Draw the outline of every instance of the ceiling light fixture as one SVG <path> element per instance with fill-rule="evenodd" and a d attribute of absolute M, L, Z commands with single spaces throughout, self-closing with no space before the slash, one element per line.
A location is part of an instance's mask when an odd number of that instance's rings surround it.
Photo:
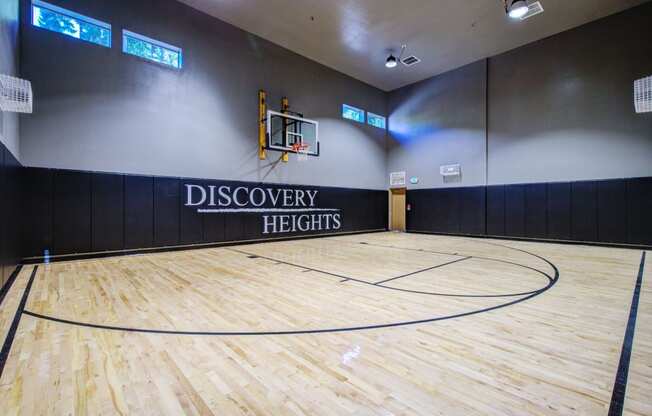
<path fill-rule="evenodd" d="M 505 10 L 509 17 L 515 19 L 519 19 L 526 15 L 529 9 L 528 5 L 526 0 L 505 0 Z"/>
<path fill-rule="evenodd" d="M 388 68 L 395 68 L 398 64 L 398 63 L 401 59 L 406 48 L 406 45 L 402 45 L 401 52 L 398 58 L 396 58 L 391 52 L 390 54 L 386 61 L 385 66 Z"/>
<path fill-rule="evenodd" d="M 391 55 L 387 58 L 385 66 L 388 68 L 394 68 L 397 66 L 398 62 L 397 58 L 390 54 Z"/>

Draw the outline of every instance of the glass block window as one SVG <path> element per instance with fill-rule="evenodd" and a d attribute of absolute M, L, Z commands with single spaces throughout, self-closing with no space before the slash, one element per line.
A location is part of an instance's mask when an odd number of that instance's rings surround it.
<path fill-rule="evenodd" d="M 352 120 L 361 123 L 365 123 L 365 111 L 351 106 L 343 103 L 342 110 L 342 117 L 346 119 Z"/>
<path fill-rule="evenodd" d="M 84 41 L 111 48 L 111 25 L 106 23 L 48 3 L 38 0 L 32 0 L 32 24 L 37 27 L 55 32 Z"/>
<path fill-rule="evenodd" d="M 183 65 L 183 53 L 181 48 L 132 32 L 125 30 L 123 32 L 123 52 L 132 55 L 151 61 L 177 69 L 181 69 Z"/>

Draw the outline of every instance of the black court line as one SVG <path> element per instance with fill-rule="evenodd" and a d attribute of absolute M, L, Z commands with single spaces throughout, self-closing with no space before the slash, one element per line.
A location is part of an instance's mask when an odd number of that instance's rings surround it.
<path fill-rule="evenodd" d="M 278 265 L 279 264 L 289 265 L 290 266 L 303 269 L 309 271 L 313 271 L 347 280 L 353 280 L 362 283 L 371 283 L 363 280 L 354 279 L 347 276 L 342 275 L 322 270 L 312 268 L 294 263 L 283 261 L 273 258 L 256 254 L 251 253 L 241 250 L 233 248 L 226 248 L 227 250 L 239 253 L 248 256 L 256 256 L 256 258 L 259 258 L 274 262 Z"/>
<path fill-rule="evenodd" d="M 429 323 L 464 317 L 497 310 L 529 300 L 547 291 L 556 284 L 560 276 L 558 268 L 550 261 L 538 255 L 516 248 L 494 244 L 501 247 L 522 252 L 540 259 L 548 264 L 554 271 L 554 276 L 550 277 L 551 281 L 546 287 L 528 295 L 503 304 L 452 315 L 416 320 L 363 326 L 302 330 L 268 331 L 255 332 L 251 331 L 218 332 L 202 331 L 180 331 L 122 327 L 79 322 L 38 314 L 25 310 L 24 313 L 34 318 L 65 324 L 82 327 L 107 330 L 141 333 L 177 335 L 216 336 L 254 336 L 277 335 L 295 335 L 348 332 L 406 326 Z M 367 282 L 370 286 L 379 287 L 372 284 Z"/>
<path fill-rule="evenodd" d="M 374 283 L 374 285 L 381 285 L 388 282 L 400 279 L 411 276 L 417 274 L 449 265 L 467 260 L 472 258 L 472 255 L 464 258 L 437 265 L 429 268 L 406 274 Z"/>
<path fill-rule="evenodd" d="M 620 357 L 619 366 L 617 372 L 610 406 L 608 416 L 621 416 L 623 413 L 627 386 L 629 366 L 632 352 L 640 294 L 645 266 L 646 252 L 643 252 L 641 259 L 636 283 L 633 295 L 627 326 Z"/>
<path fill-rule="evenodd" d="M 358 245 L 362 245 L 407 251 L 453 256 L 463 257 L 463 255 L 456 253 L 452 253 L 423 249 L 419 249 L 395 246 L 377 244 L 365 242 L 350 242 L 346 240 L 331 238 L 329 240 L 345 242 Z M 499 262 L 525 268 L 538 273 L 544 276 L 551 281 L 551 277 L 541 270 L 522 264 L 505 260 L 473 255 L 475 256 L 469 256 L 477 260 L 481 260 Z M 495 245 L 501 247 L 521 251 L 512 247 L 492 243 L 484 241 L 477 241 L 480 243 L 491 245 Z M 531 253 L 525 252 L 526 253 L 543 260 L 544 259 Z M 526 294 L 531 292 L 527 292 Z"/>
<path fill-rule="evenodd" d="M 438 251 L 423 249 L 418 249 L 387 245 L 365 242 L 358 242 L 346 240 L 334 237 L 330 237 L 325 239 L 325 241 L 333 241 L 342 242 L 354 245 L 365 245 L 373 247 L 378 247 L 385 248 L 402 250 L 418 252 L 429 253 L 444 255 L 461 257 L 465 257 L 464 255 L 457 253 L 442 252 Z"/>
<path fill-rule="evenodd" d="M 20 265 L 16 267 L 16 268 L 0 291 L 0 306 L 1 306 L 7 294 L 10 290 L 14 282 L 22 269 L 22 265 Z"/>
<path fill-rule="evenodd" d="M 25 311 L 25 307 L 37 270 L 39 266 L 35 266 L 33 270 L 28 283 L 25 289 L 20 303 L 16 311 L 12 324 L 3 344 L 2 348 L 0 351 L 0 380 L 11 349 L 22 315 Z"/>
<path fill-rule="evenodd" d="M 275 264 L 283 264 L 298 268 L 316 272 L 341 278 L 340 283 L 351 281 L 384 289 L 420 295 L 448 297 L 473 298 L 488 298 L 515 297 L 529 295 L 546 290 L 553 284 L 553 278 L 545 272 L 521 264 L 494 259 L 487 259 L 479 257 L 471 257 L 482 259 L 502 262 L 518 266 L 535 271 L 547 278 L 548 284 L 541 288 L 530 291 L 517 293 L 489 295 L 479 294 L 461 294 L 432 292 L 404 289 L 386 285 L 379 283 L 375 283 L 318 269 L 310 268 L 306 266 L 260 255 L 256 257 L 275 262 Z M 424 272 L 444 265 L 437 265 L 410 273 L 406 275 L 398 276 L 400 278 Z M 251 253 L 237 249 L 227 248 L 227 249 L 248 256 L 253 254 Z M 452 262 L 467 260 L 467 258 L 463 258 Z M 397 279 L 393 277 L 391 280 Z M 511 248 L 506 246 L 502 247 Z"/>

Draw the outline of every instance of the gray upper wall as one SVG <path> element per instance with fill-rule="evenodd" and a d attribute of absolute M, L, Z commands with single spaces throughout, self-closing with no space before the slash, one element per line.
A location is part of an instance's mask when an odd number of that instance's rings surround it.
<path fill-rule="evenodd" d="M 390 112 L 389 123 L 392 139 L 388 152 L 388 168 L 389 172 L 406 170 L 409 176 L 416 176 L 421 180 L 415 188 L 429 188 L 445 186 L 458 186 L 462 184 L 466 186 L 485 184 L 486 126 L 486 109 L 485 105 L 486 85 L 486 62 L 481 61 L 400 89 L 389 94 L 389 106 Z M 439 172 L 440 165 L 459 163 L 463 166 L 462 182 L 445 183 Z"/>
<path fill-rule="evenodd" d="M 23 0 L 22 75 L 33 81 L 36 97 L 34 115 L 22 117 L 20 152 L 25 165 L 103 171 L 383 189 L 390 171 L 403 170 L 421 179 L 416 188 L 652 176 L 652 114 L 635 115 L 632 100 L 633 80 L 652 74 L 652 2 L 633 9 L 389 93 L 385 93 L 172 0 L 118 0 L 102 2 L 51 0 L 57 4 L 113 24 L 113 49 L 105 49 L 30 26 L 29 0 Z M 257 90 L 266 88 L 273 108 L 287 94 L 293 108 L 321 121 L 323 156 L 306 163 L 277 164 L 278 153 L 261 162 L 257 158 Z M 180 73 L 121 53 L 122 27 L 183 47 L 186 66 Z M 382 130 L 340 119 L 340 109 L 343 102 L 380 114 L 389 113 L 389 138 Z M 440 164 L 461 163 L 462 181 L 445 183 L 439 173 Z"/>
<path fill-rule="evenodd" d="M 19 49 L 18 45 L 19 23 L 19 0 L 0 0 L 0 74 L 4 74 L 17 76 L 19 72 Z M 0 112 L 0 140 L 18 160 L 20 158 L 19 131 L 19 118 L 17 114 Z"/>
<path fill-rule="evenodd" d="M 477 63 L 392 92 L 389 96 L 389 114 L 390 142 L 388 146 L 388 171 L 406 170 L 409 176 L 420 176 L 420 183 L 412 188 L 519 183 L 652 176 L 652 114 L 636 114 L 633 105 L 633 81 L 652 74 L 652 2 L 485 60 L 488 76 L 480 75 L 485 63 Z M 438 167 L 445 163 L 461 163 L 463 176 L 461 182 L 443 183 Z M 405 120 L 412 120 L 412 130 L 406 140 L 404 131 Z M 480 113 L 486 108 L 488 117 Z"/>
<path fill-rule="evenodd" d="M 32 81 L 36 97 L 34 115 L 22 117 L 21 150 L 23 164 L 33 166 L 129 173 L 381 189 L 385 188 L 386 156 L 386 135 L 383 130 L 341 119 L 341 104 L 346 103 L 380 114 L 386 114 L 386 93 L 298 55 L 173 0 L 114 0 L 110 1 L 54 0 L 49 2 L 113 24 L 113 49 L 108 49 L 33 27 L 29 0 L 23 0 L 22 68 L 24 77 Z M 270 107 L 278 110 L 282 96 L 288 96 L 292 109 L 320 122 L 321 156 L 306 163 L 277 163 L 280 153 L 270 153 L 267 161 L 259 161 L 257 156 L 258 118 L 257 91 L 267 89 Z M 182 47 L 184 51 L 184 69 L 177 71 L 121 53 L 121 32 L 123 28 Z"/>
<path fill-rule="evenodd" d="M 633 99 L 633 82 L 652 73 L 652 2 L 647 4 L 528 45 L 489 60 L 489 165 L 489 183 L 535 182 L 652 176 L 652 114 L 635 114 Z"/>

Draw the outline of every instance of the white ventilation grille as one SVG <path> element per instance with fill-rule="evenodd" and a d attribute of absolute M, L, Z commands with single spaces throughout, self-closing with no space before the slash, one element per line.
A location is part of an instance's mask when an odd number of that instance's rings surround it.
<path fill-rule="evenodd" d="M 532 17 L 536 15 L 544 12 L 543 6 L 539 0 L 528 5 L 528 11 L 522 18 L 521 16 L 521 20 L 525 20 Z"/>
<path fill-rule="evenodd" d="M 412 66 L 422 61 L 417 57 L 415 56 L 410 56 L 403 59 L 402 58 L 402 63 L 406 66 Z"/>
<path fill-rule="evenodd" d="M 4 112 L 29 113 L 32 113 L 32 88 L 30 82 L 22 79 L 0 74 L 0 110 Z"/>
<path fill-rule="evenodd" d="M 635 81 L 634 86 L 634 94 L 635 108 L 637 113 L 645 113 L 652 112 L 652 75 Z"/>
<path fill-rule="evenodd" d="M 459 164 L 454 164 L 452 165 L 446 165 L 440 166 L 440 174 L 445 177 L 460 176 L 461 174 L 461 165 Z"/>

